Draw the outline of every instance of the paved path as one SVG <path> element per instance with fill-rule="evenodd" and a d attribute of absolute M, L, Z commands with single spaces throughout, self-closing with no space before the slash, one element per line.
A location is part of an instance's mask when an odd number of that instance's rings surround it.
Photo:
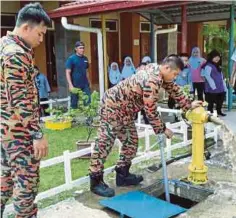
<path fill-rule="evenodd" d="M 233 110 L 229 112 L 226 111 L 225 113 L 228 115 L 224 117 L 221 117 L 222 121 L 223 119 L 226 124 L 234 133 L 236 136 L 236 110 Z"/>

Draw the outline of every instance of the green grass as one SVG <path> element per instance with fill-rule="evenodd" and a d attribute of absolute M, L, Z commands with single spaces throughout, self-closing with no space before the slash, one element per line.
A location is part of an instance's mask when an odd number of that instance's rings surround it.
<path fill-rule="evenodd" d="M 42 160 L 44 160 L 63 155 L 63 152 L 66 150 L 73 152 L 77 150 L 76 141 L 81 140 L 86 140 L 87 136 L 86 128 L 80 126 L 60 131 L 56 131 L 50 130 L 45 129 L 44 132 L 49 142 L 49 153 L 47 157 Z M 64 172 L 64 168 L 63 163 L 53 166 L 40 169 L 40 181 L 39 192 L 42 192 L 65 183 Z M 90 161 L 89 159 L 82 159 L 76 158 L 71 161 L 72 175 L 72 179 L 74 180 L 87 175 Z M 113 147 L 112 151 L 109 156 L 105 164 L 105 168 L 111 166 L 115 164 L 118 158 L 118 147 Z M 96 135 L 96 129 L 92 134 L 91 139 L 93 139 Z"/>
<path fill-rule="evenodd" d="M 63 155 L 63 152 L 66 150 L 73 152 L 77 150 L 76 141 L 81 140 L 85 140 L 87 136 L 86 128 L 81 126 L 80 126 L 60 131 L 56 131 L 45 129 L 44 132 L 49 142 L 49 154 L 44 160 Z M 39 192 L 42 192 L 65 183 L 64 170 L 63 163 L 53 166 L 40 169 L 40 181 Z M 72 179 L 74 180 L 87 175 L 88 173 L 89 163 L 90 163 L 89 159 L 82 159 L 76 158 L 71 161 L 72 175 Z M 118 158 L 118 147 L 113 147 L 112 151 L 109 156 L 105 164 L 105 168 L 110 166 L 115 165 Z M 139 140 L 139 146 L 143 151 L 144 147 L 145 139 L 143 138 Z M 150 138 L 150 144 L 154 144 L 156 141 L 156 136 L 152 135 Z M 92 134 L 91 139 L 93 139 L 96 135 L 96 129 Z M 178 139 L 173 139 L 173 144 L 179 141 Z M 152 150 L 156 150 L 160 146 L 156 145 Z"/>
<path fill-rule="evenodd" d="M 62 155 L 65 150 L 69 150 L 71 152 L 76 151 L 76 141 L 81 140 L 85 140 L 87 137 L 87 132 L 85 127 L 79 126 L 78 127 L 74 127 L 72 128 L 59 131 L 44 129 L 44 132 L 49 142 L 49 155 L 43 160 L 48 159 Z M 96 135 L 96 131 L 93 131 L 91 138 L 92 140 Z"/>

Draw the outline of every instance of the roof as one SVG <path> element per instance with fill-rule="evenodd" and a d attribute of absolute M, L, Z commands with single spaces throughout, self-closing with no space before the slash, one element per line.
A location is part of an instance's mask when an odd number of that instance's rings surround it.
<path fill-rule="evenodd" d="M 147 0 L 135 0 L 137 1 L 129 0 L 96 0 L 77 0 L 77 1 L 63 5 L 60 7 L 49 12 L 49 16 L 52 18 L 56 18 L 64 16 L 68 16 L 89 15 L 94 14 L 105 13 L 115 11 L 125 11 L 133 9 L 139 9 L 143 8 L 150 7 L 153 5 L 160 5 L 158 6 L 167 5 L 174 5 L 181 4 L 181 1 L 159 0 L 155 0 L 151 1 Z"/>
<path fill-rule="evenodd" d="M 230 9 L 229 5 L 232 4 L 232 1 L 215 1 L 211 0 L 207 1 L 201 0 L 196 1 L 192 0 L 188 1 L 181 1 L 159 0 L 127 0 L 79 0 L 66 4 L 50 12 L 49 14 L 51 18 L 57 18 L 65 16 L 67 17 L 74 16 L 81 16 L 106 13 L 114 11 L 131 12 L 138 13 L 150 20 L 150 14 L 154 14 L 155 24 L 170 24 L 181 23 L 181 6 L 187 3 L 187 16 L 188 22 L 218 20 L 229 19 L 230 13 Z"/>
<path fill-rule="evenodd" d="M 230 18 L 230 3 L 233 3 L 228 1 L 221 2 L 217 1 L 202 1 L 200 2 L 188 2 L 187 7 L 187 21 L 190 22 L 202 22 L 207 21 L 226 20 Z M 132 11 L 140 14 L 148 19 L 150 19 L 150 15 L 151 13 L 154 17 L 154 22 L 157 24 L 177 24 L 181 23 L 181 19 L 182 11 L 181 5 L 175 5 L 177 6 L 168 7 L 164 7 L 160 9 L 155 9 L 151 8 L 140 10 L 134 10 Z M 235 15 L 236 13 L 236 6 L 235 8 Z"/>

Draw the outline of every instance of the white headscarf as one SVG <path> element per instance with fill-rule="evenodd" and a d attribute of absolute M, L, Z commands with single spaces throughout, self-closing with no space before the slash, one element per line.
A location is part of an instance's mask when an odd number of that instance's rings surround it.
<path fill-rule="evenodd" d="M 144 56 L 142 59 L 141 63 L 143 64 L 147 64 L 147 62 L 151 63 L 151 58 L 148 56 Z"/>
<path fill-rule="evenodd" d="M 121 78 L 121 76 L 119 68 L 117 63 L 116 62 L 112 62 L 110 66 L 109 75 L 109 79 L 112 85 L 115 85 L 120 82 Z M 111 67 L 116 66 L 116 70 L 111 69 L 113 68 Z"/>
<path fill-rule="evenodd" d="M 131 57 L 127 56 L 124 60 L 124 66 L 122 70 L 121 77 L 121 79 L 125 79 L 133 75 L 134 73 L 135 75 L 135 71 L 136 71 L 132 61 Z M 128 66 L 126 63 L 127 60 L 129 60 L 131 64 Z"/>

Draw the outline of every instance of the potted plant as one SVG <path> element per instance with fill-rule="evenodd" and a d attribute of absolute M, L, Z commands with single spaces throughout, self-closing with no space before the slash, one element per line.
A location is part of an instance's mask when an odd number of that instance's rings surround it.
<path fill-rule="evenodd" d="M 72 124 L 72 118 L 70 113 L 65 113 L 65 111 L 63 107 L 58 106 L 58 107 L 51 109 L 47 109 L 47 113 L 48 112 L 52 114 L 52 117 L 46 119 L 45 122 L 45 128 L 53 130 L 61 130 L 69 128 L 71 128 Z"/>
<path fill-rule="evenodd" d="M 99 93 L 96 91 L 92 92 L 89 103 L 89 96 L 80 89 L 79 88 L 75 88 L 70 91 L 74 94 L 78 94 L 78 109 L 74 109 L 72 113 L 73 113 L 73 116 L 85 118 L 83 122 L 86 126 L 87 133 L 87 137 L 86 140 L 82 141 L 80 140 L 76 142 L 77 148 L 79 150 L 86 148 L 91 147 L 94 142 L 94 141 L 89 140 L 93 131 L 98 125 L 98 119 L 95 119 L 98 117 L 99 101 Z M 88 154 L 81 157 L 82 158 L 90 158 L 91 154 Z"/>

